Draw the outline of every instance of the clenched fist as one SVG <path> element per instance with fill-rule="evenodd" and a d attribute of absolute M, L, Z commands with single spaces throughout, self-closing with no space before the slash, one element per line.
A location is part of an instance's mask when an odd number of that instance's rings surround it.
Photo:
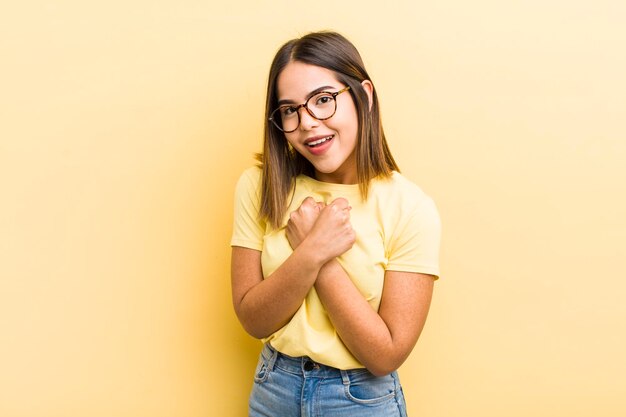
<path fill-rule="evenodd" d="M 313 226 L 325 204 L 321 202 L 317 202 L 311 197 L 307 197 L 302 203 L 298 209 L 290 213 L 290 217 L 286 229 L 286 234 L 292 249 L 296 248 L 308 234 Z"/>
<path fill-rule="evenodd" d="M 300 245 L 303 241 L 307 240 L 307 248 L 312 251 L 312 255 L 323 264 L 349 250 L 355 242 L 356 236 L 350 222 L 350 212 L 351 208 L 347 200 L 343 198 L 339 198 L 327 205 L 316 202 L 309 196 L 302 204 L 299 209 L 291 213 L 286 232 L 289 241 L 293 249 Z"/>

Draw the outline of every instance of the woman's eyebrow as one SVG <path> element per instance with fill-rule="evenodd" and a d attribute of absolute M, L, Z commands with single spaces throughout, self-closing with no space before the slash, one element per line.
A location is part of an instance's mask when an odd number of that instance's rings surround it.
<path fill-rule="evenodd" d="M 329 89 L 335 89 L 338 87 L 330 86 L 322 86 L 312 91 L 308 94 L 306 98 L 307 100 L 311 97 L 323 91 L 327 91 Z M 278 106 L 279 106 L 286 104 L 291 104 L 295 103 L 295 101 L 288 99 L 282 99 L 278 101 Z"/>

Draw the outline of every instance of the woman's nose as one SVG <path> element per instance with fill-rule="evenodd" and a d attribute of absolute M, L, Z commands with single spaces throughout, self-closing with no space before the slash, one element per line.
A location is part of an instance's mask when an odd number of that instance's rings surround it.
<path fill-rule="evenodd" d="M 300 127 L 305 130 L 309 130 L 313 128 L 313 127 L 317 127 L 319 123 L 318 119 L 314 118 L 307 110 L 307 109 L 303 107 L 303 108 L 299 109 L 300 113 Z"/>

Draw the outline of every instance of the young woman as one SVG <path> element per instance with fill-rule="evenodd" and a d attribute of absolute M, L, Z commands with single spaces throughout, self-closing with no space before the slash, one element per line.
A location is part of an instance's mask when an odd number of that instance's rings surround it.
<path fill-rule="evenodd" d="M 288 42 L 278 50 L 270 70 L 267 94 L 264 149 L 259 158 L 262 166 L 245 170 L 236 187 L 234 230 L 232 240 L 232 293 L 235 312 L 247 332 L 264 342 L 249 403 L 249 416 L 406 416 L 406 408 L 396 369 L 404 362 L 417 341 L 426 320 L 438 267 L 440 224 L 436 205 L 422 190 L 401 175 L 387 145 L 381 123 L 377 95 L 357 50 L 346 38 L 334 32 L 316 32 Z"/>

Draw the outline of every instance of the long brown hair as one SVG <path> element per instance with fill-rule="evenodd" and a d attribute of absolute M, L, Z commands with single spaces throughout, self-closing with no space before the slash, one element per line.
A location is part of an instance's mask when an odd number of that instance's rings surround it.
<path fill-rule="evenodd" d="M 388 148 L 382 125 L 376 89 L 373 90 L 371 109 L 368 96 L 361 84 L 364 80 L 372 81 L 365 69 L 361 56 L 353 44 L 340 34 L 333 32 L 323 31 L 308 34 L 302 37 L 288 41 L 278 50 L 271 65 L 268 82 L 265 115 L 264 140 L 263 152 L 257 156 L 262 168 L 261 202 L 259 216 L 275 228 L 279 228 L 288 205 L 287 199 L 295 183 L 295 177 L 302 174 L 314 177 L 314 169 L 309 161 L 289 146 L 284 134 L 268 120 L 272 111 L 278 106 L 277 87 L 278 76 L 288 63 L 296 61 L 325 68 L 334 72 L 338 81 L 350 87 L 349 92 L 355 104 L 358 118 L 358 125 L 356 153 L 357 177 L 362 198 L 367 199 L 370 180 L 378 176 L 389 177 L 394 170 L 400 171 Z"/>

